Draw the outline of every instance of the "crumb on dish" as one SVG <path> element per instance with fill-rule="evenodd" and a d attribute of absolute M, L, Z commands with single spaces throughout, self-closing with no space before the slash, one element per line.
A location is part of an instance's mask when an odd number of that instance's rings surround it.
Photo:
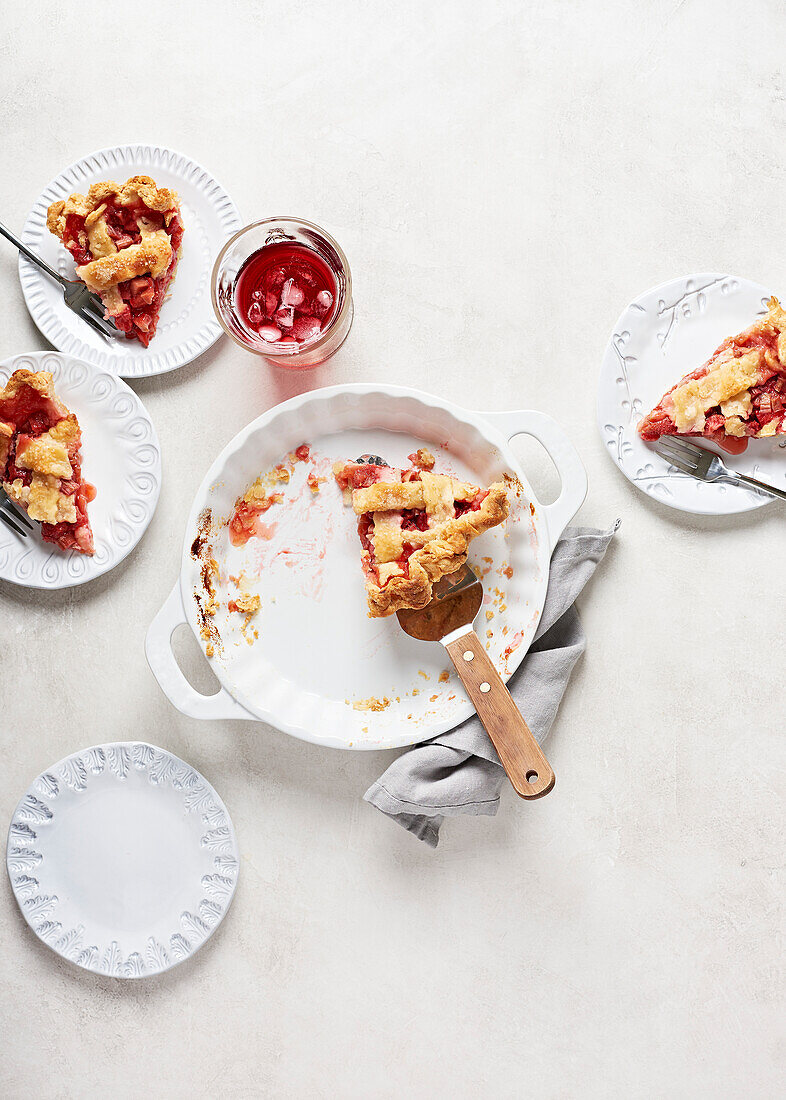
<path fill-rule="evenodd" d="M 377 712 L 384 711 L 390 705 L 391 701 L 387 696 L 380 699 L 376 697 L 370 697 L 365 699 L 355 700 L 352 704 L 353 709 L 357 711 L 370 711 Z"/>

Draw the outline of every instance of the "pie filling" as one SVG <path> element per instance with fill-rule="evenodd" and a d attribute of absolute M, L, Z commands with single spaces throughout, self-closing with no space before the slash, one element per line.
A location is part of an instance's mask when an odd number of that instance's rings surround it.
<path fill-rule="evenodd" d="M 162 303 L 176 270 L 183 233 L 177 194 L 169 190 L 158 188 L 150 177 L 138 176 L 129 180 L 122 186 L 109 182 L 92 185 L 86 197 L 76 194 L 49 207 L 47 223 L 50 231 L 59 237 L 77 263 L 77 274 L 92 291 L 100 295 L 108 318 L 130 339 L 138 339 L 146 348 L 155 334 Z"/>
<path fill-rule="evenodd" d="M 724 341 L 703 366 L 686 376 L 664 395 L 660 402 L 639 424 L 638 432 L 645 441 L 653 441 L 664 435 L 673 434 L 705 436 L 733 455 L 745 450 L 750 437 L 766 438 L 786 433 L 786 314 L 775 297 L 768 301 L 768 312 L 745 331 Z"/>
<path fill-rule="evenodd" d="M 83 480 L 81 470 L 81 432 L 77 419 L 57 398 L 54 392 L 51 373 L 19 370 L 12 375 L 0 396 L 0 480 L 7 495 L 26 510 L 31 519 L 41 522 L 42 539 L 64 549 L 92 555 L 94 551 L 93 538 L 86 507 L 95 497 L 95 488 Z"/>
<path fill-rule="evenodd" d="M 308 463 L 311 457 L 310 449 L 307 444 L 301 444 L 278 465 L 266 474 L 260 475 L 244 494 L 236 500 L 233 513 L 228 522 L 229 538 L 233 546 L 243 546 L 253 537 L 266 537 L 264 526 L 261 522 L 261 518 L 270 507 L 283 501 L 284 495 L 276 487 L 281 483 L 288 483 L 297 463 Z M 312 491 L 318 491 L 319 485 L 314 486 L 315 476 L 309 472 L 308 483 Z"/>
<path fill-rule="evenodd" d="M 442 577 L 458 570 L 466 560 L 468 543 L 475 537 L 508 517 L 508 503 L 504 486 L 498 483 L 485 490 L 446 475 L 432 473 L 433 457 L 422 451 L 417 453 L 419 463 L 408 469 L 397 469 L 374 462 L 338 462 L 333 466 L 336 481 L 358 517 L 357 526 L 371 616 L 384 616 L 403 608 L 421 607 L 430 601 L 433 584 Z"/>

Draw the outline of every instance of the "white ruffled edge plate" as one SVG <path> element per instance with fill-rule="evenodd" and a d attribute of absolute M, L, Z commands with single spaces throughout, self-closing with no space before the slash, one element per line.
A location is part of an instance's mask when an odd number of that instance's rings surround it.
<path fill-rule="evenodd" d="M 117 376 L 59 353 L 39 352 L 15 356 L 0 362 L 0 389 L 15 370 L 49 371 L 53 374 L 55 391 L 80 422 L 82 430 L 82 474 L 98 491 L 88 510 L 95 541 L 95 554 L 91 557 L 72 551 L 63 551 L 43 541 L 38 523 L 24 540 L 0 521 L 0 578 L 26 587 L 54 589 L 78 585 L 100 576 L 120 563 L 138 543 L 154 515 L 160 491 L 162 475 L 160 445 L 151 419 L 139 397 Z"/>
<path fill-rule="evenodd" d="M 176 274 L 162 308 L 157 332 L 148 349 L 122 336 L 108 342 L 86 324 L 65 305 L 60 287 L 27 259 L 19 257 L 19 276 L 27 307 L 40 332 L 59 350 L 125 378 L 150 376 L 168 372 L 185 365 L 206 351 L 223 332 L 214 315 L 210 293 L 210 278 L 215 258 L 226 241 L 242 226 L 238 210 L 223 188 L 203 167 L 180 153 L 154 146 L 135 144 L 101 150 L 77 161 L 55 178 L 37 199 L 27 219 L 22 234 L 23 242 L 66 278 L 74 278 L 74 260 L 46 227 L 47 207 L 74 192 L 83 193 L 95 182 L 112 178 L 121 183 L 135 174 L 151 175 L 159 185 L 172 188 L 179 192 L 185 233 Z"/>
<path fill-rule="evenodd" d="M 597 409 L 599 431 L 613 461 L 633 485 L 661 503 L 686 512 L 709 515 L 728 515 L 760 508 L 774 498 L 733 484 L 702 482 L 673 468 L 637 435 L 636 424 L 681 377 L 702 365 L 725 338 L 747 328 L 765 309 L 771 293 L 766 287 L 738 276 L 716 273 L 699 273 L 674 279 L 646 291 L 627 306 L 614 328 L 601 364 Z M 784 489 L 786 480 L 786 442 L 775 439 L 751 439 L 743 455 L 724 457 L 729 467 Z M 725 454 L 707 440 L 697 440 L 700 446 Z"/>
<path fill-rule="evenodd" d="M 160 973 L 189 958 L 210 938 L 227 913 L 235 891 L 241 856 L 228 810 L 210 783 L 193 767 L 167 751 L 143 742 L 121 742 L 94 746 L 68 756 L 37 777 L 17 805 L 9 828 L 6 863 L 11 886 L 24 918 L 36 935 L 61 957 L 84 969 L 116 978 L 138 978 Z M 125 828 L 129 817 L 137 850 L 112 853 L 118 827 Z M 133 930 L 127 926 L 135 917 L 128 898 L 138 899 L 145 912 Z M 79 825 L 85 843 L 72 849 L 75 813 L 83 815 Z M 114 927 L 106 914 L 114 908 L 123 910 L 122 926 Z M 172 865 L 183 871 L 183 881 L 172 884 Z M 107 790 L 114 813 L 110 822 L 105 813 Z M 121 795 L 133 791 L 134 798 L 123 807 Z M 162 832 L 167 814 L 171 815 L 171 830 Z M 58 826 L 66 828 L 65 839 L 58 843 Z M 178 850 L 161 853 L 169 840 Z"/>

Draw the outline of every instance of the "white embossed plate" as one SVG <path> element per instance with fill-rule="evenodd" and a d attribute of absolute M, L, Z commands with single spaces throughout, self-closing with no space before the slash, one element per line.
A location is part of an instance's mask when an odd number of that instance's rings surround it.
<path fill-rule="evenodd" d="M 28 587 L 53 589 L 77 585 L 98 577 L 120 563 L 138 543 L 154 514 L 161 486 L 161 453 L 155 428 L 139 397 L 119 377 L 56 352 L 36 352 L 0 361 L 0 390 L 14 370 L 25 368 L 32 371 L 45 370 L 53 374 L 56 393 L 77 417 L 82 429 L 83 477 L 97 488 L 97 496 L 87 509 L 95 537 L 95 554 L 91 557 L 71 551 L 65 552 L 42 540 L 38 523 L 24 540 L 0 522 L 0 578 Z"/>
<path fill-rule="evenodd" d="M 751 510 L 768 503 L 773 498 L 730 484 L 701 482 L 676 470 L 657 454 L 652 445 L 642 441 L 636 430 L 637 423 L 681 377 L 702 365 L 725 338 L 747 328 L 763 311 L 771 292 L 765 287 L 736 276 L 713 273 L 700 273 L 676 279 L 645 292 L 627 307 L 616 324 L 605 353 L 600 374 L 597 412 L 600 432 L 614 462 L 635 486 L 662 503 L 680 510 L 706 515 L 724 515 Z M 728 466 L 786 489 L 786 443 L 781 439 L 752 439 L 742 456 L 725 456 Z M 707 440 L 697 440 L 701 446 L 723 453 Z"/>
<path fill-rule="evenodd" d="M 172 188 L 179 192 L 185 233 L 176 274 L 162 309 L 157 331 L 148 349 L 122 336 L 109 342 L 92 330 L 64 304 L 61 288 L 29 261 L 19 256 L 19 275 L 27 307 L 41 332 L 56 348 L 123 377 L 139 377 L 160 374 L 183 366 L 207 350 L 222 333 L 212 308 L 209 281 L 213 263 L 223 244 L 242 226 L 237 208 L 221 186 L 198 164 L 177 152 L 148 145 L 129 145 L 95 152 L 70 166 L 48 185 L 32 207 L 21 236 L 25 243 L 65 277 L 74 278 L 75 265 L 70 255 L 45 226 L 48 204 L 75 192 L 84 193 L 92 183 L 109 179 L 122 183 L 135 174 L 151 175 L 159 185 Z"/>
<path fill-rule="evenodd" d="M 84 969 L 120 978 L 138 978 L 162 972 L 189 957 L 206 942 L 226 914 L 234 894 L 239 866 L 239 851 L 228 811 L 217 793 L 198 771 L 167 751 L 139 741 L 99 745 L 71 755 L 37 777 L 16 808 L 10 825 L 7 848 L 7 869 L 13 891 L 27 924 L 54 951 Z"/>

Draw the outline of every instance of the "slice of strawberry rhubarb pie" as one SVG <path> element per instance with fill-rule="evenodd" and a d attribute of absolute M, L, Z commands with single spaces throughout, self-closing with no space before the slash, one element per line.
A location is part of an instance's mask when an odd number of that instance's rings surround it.
<path fill-rule="evenodd" d="M 738 454 L 745 450 L 750 437 L 770 437 L 786 433 L 786 314 L 775 297 L 768 301 L 768 312 L 739 334 L 726 339 L 703 366 L 682 378 L 638 425 L 639 435 L 648 442 L 670 434 L 706 437 L 730 453 Z"/>
<path fill-rule="evenodd" d="M 73 550 L 89 555 L 94 553 L 93 537 L 87 514 L 87 505 L 95 497 L 95 489 L 83 480 L 81 472 L 81 431 L 77 419 L 54 394 L 52 374 L 45 371 L 33 372 L 21 369 L 14 372 L 0 393 L 0 483 L 10 499 L 25 508 L 30 518 L 42 523 L 42 538 L 65 550 Z"/>
<path fill-rule="evenodd" d="M 176 269 L 183 232 L 178 195 L 172 190 L 158 187 L 152 178 L 140 175 L 131 178 L 122 185 L 109 181 L 93 184 L 86 195 L 74 194 L 49 206 L 47 224 L 50 231 L 60 239 L 76 261 L 76 274 L 104 303 L 107 318 L 130 339 L 137 339 L 146 348 L 155 333 L 163 301 Z"/>
<path fill-rule="evenodd" d="M 430 601 L 434 584 L 444 576 L 454 572 L 466 562 L 469 543 L 481 533 L 505 521 L 509 511 L 506 489 L 501 482 L 483 488 L 428 470 L 434 459 L 425 452 L 418 452 L 419 465 L 406 469 L 391 468 L 377 459 L 361 462 L 336 462 L 333 467 L 334 476 L 357 516 L 369 611 L 372 617 L 388 616 L 401 609 L 423 607 Z"/>

